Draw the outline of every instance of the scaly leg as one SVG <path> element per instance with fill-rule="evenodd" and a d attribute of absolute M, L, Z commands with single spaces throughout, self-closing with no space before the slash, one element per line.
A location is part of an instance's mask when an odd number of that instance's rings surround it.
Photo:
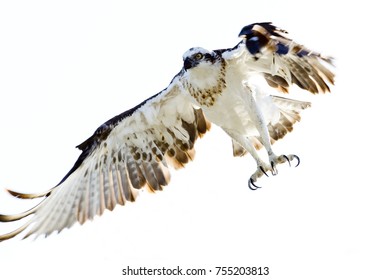
<path fill-rule="evenodd" d="M 298 166 L 300 162 L 299 157 L 293 154 L 289 155 L 283 155 L 277 156 L 272 150 L 270 138 L 268 128 L 263 115 L 256 102 L 252 94 L 248 94 L 249 111 L 257 129 L 258 130 L 261 144 L 265 147 L 269 158 L 269 162 L 271 166 L 271 171 L 273 175 L 276 175 L 278 172 L 276 168 L 276 165 L 281 163 L 288 162 L 291 167 L 290 163 L 293 159 L 297 159 L 298 163 L 295 165 Z M 248 88 L 251 92 L 252 91 L 249 86 Z"/>
<path fill-rule="evenodd" d="M 255 181 L 263 175 L 266 175 L 268 178 L 267 171 L 269 171 L 274 172 L 271 166 L 263 161 L 259 156 L 256 150 L 252 144 L 249 140 L 249 139 L 242 135 L 233 131 L 227 129 L 223 129 L 227 134 L 244 148 L 255 160 L 257 165 L 257 169 L 251 176 L 248 182 L 248 187 L 253 190 L 259 188 L 256 184 L 255 186 Z"/>

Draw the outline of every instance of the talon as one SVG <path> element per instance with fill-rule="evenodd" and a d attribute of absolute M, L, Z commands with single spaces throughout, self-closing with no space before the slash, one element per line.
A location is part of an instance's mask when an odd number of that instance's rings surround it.
<path fill-rule="evenodd" d="M 293 158 L 296 158 L 298 162 L 295 166 L 296 167 L 298 167 L 300 163 L 300 159 L 297 155 L 293 155 Z"/>
<path fill-rule="evenodd" d="M 268 175 L 262 166 L 260 166 L 260 169 L 264 174 L 265 175 L 268 177 L 270 177 Z"/>
<path fill-rule="evenodd" d="M 258 189 L 260 188 L 262 188 L 256 185 L 254 180 L 251 178 L 248 180 L 248 185 L 249 189 L 253 190 L 253 191 Z"/>
<path fill-rule="evenodd" d="M 283 158 L 285 158 L 291 168 L 291 163 L 289 158 L 285 155 L 283 155 Z"/>

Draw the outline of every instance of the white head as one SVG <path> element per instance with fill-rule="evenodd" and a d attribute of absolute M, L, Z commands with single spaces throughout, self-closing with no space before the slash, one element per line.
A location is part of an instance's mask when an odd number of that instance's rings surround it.
<path fill-rule="evenodd" d="M 186 77 L 187 81 L 191 82 L 192 86 L 197 88 L 204 89 L 216 86 L 219 82 L 219 79 L 221 75 L 222 58 L 219 54 L 213 51 L 209 51 L 203 48 L 198 47 L 196 48 L 192 48 L 185 52 L 183 56 L 184 66 L 183 64 L 184 73 L 184 77 Z"/>
<path fill-rule="evenodd" d="M 208 67 L 219 61 L 219 57 L 217 56 L 215 52 L 206 50 L 206 49 L 199 47 L 195 47 L 197 48 L 192 48 L 187 51 L 183 54 L 184 70 L 187 71 L 190 69 L 192 69 L 204 66 Z"/>

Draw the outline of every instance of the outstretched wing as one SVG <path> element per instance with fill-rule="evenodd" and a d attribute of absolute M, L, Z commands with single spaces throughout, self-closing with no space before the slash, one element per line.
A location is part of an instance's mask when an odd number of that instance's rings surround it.
<path fill-rule="evenodd" d="M 329 84 L 334 84 L 334 73 L 329 69 L 333 66 L 331 57 L 327 57 L 313 51 L 293 41 L 285 36 L 287 32 L 274 26 L 270 22 L 264 23 L 255 23 L 244 27 L 238 35 L 244 39 L 234 48 L 224 52 L 224 56 L 228 59 L 237 59 L 250 70 L 262 73 L 268 84 L 282 92 L 287 93 L 291 84 L 296 84 L 301 88 L 315 94 L 329 92 Z"/>
<path fill-rule="evenodd" d="M 137 106 L 113 118 L 98 128 L 90 138 L 77 147 L 83 151 L 74 166 L 59 184 L 47 192 L 39 194 L 25 194 L 9 191 L 13 196 L 25 199 L 45 197 L 38 205 L 23 213 L 14 215 L 0 215 L 0 222 L 9 222 L 19 220 L 31 215 L 31 219 L 11 233 L 0 236 L 0 241 L 12 238 L 29 227 L 26 237 L 32 234 L 41 235 L 48 235 L 55 231 L 60 231 L 71 226 L 76 222 L 83 223 L 97 215 L 101 215 L 105 209 L 113 210 L 117 203 L 122 205 L 127 201 L 134 201 L 141 188 L 145 188 L 153 192 L 161 189 L 168 184 L 170 178 L 168 164 L 176 168 L 181 168 L 194 157 L 194 144 L 197 138 L 205 133 L 211 125 L 205 118 L 201 110 L 195 108 L 181 91 L 178 80 L 180 76 L 176 76 L 166 89 L 146 100 Z"/>
<path fill-rule="evenodd" d="M 247 80 L 260 75 L 264 77 L 268 85 L 284 93 L 288 93 L 290 87 L 293 83 L 301 88 L 314 94 L 319 93 L 325 93 L 330 91 L 329 85 L 334 83 L 334 74 L 331 69 L 333 65 L 331 57 L 327 57 L 310 50 L 286 37 L 287 32 L 274 26 L 268 22 L 251 24 L 244 27 L 238 35 L 244 39 L 233 48 L 224 50 L 219 50 L 225 59 L 236 66 L 243 73 L 247 73 Z M 257 102 L 267 123 L 268 130 L 271 142 L 272 143 L 282 138 L 289 132 L 291 132 L 295 123 L 300 120 L 300 112 L 310 106 L 310 102 L 304 102 L 275 96 L 271 96 L 261 93 L 261 97 Z M 234 156 L 243 156 L 246 152 L 240 145 L 233 140 L 233 152 Z M 257 137 L 249 137 L 255 149 L 259 149 L 263 146 Z"/>

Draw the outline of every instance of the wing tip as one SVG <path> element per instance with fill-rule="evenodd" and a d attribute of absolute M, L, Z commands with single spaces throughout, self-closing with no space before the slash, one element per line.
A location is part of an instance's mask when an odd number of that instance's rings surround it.
<path fill-rule="evenodd" d="M 46 197 L 51 194 L 52 189 L 39 193 L 24 193 L 15 191 L 8 189 L 4 189 L 12 196 L 21 199 L 33 199 L 37 198 Z"/>
<path fill-rule="evenodd" d="M 0 214 L 0 222 L 8 223 L 9 222 L 13 222 L 24 219 L 37 211 L 45 199 L 36 205 L 28 210 L 17 214 Z M 30 194 L 22 193 L 6 189 L 9 194 L 17 198 L 22 199 L 31 199 L 45 197 L 45 198 L 49 196 L 52 190 L 40 193 Z M 3 241 L 14 238 L 27 228 L 31 224 L 31 220 L 24 224 L 13 231 L 5 234 L 0 235 L 0 242 Z M 27 234 L 23 239 L 27 237 L 32 234 Z"/>
<path fill-rule="evenodd" d="M 15 230 L 5 234 L 1 235 L 0 236 L 0 242 L 6 241 L 11 239 L 17 236 L 25 230 L 29 225 L 29 223 L 26 223 Z M 27 235 L 22 238 L 23 239 L 25 239 L 29 236 Z"/>

